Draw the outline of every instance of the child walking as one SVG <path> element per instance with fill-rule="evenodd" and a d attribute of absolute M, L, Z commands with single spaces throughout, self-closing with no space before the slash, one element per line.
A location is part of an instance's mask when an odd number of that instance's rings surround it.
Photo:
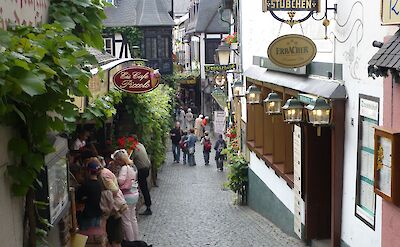
<path fill-rule="evenodd" d="M 183 134 L 179 143 L 181 149 L 183 154 L 183 165 L 187 165 L 186 164 L 188 160 L 188 150 L 186 141 L 188 137 L 188 135 L 187 131 L 183 131 Z"/>

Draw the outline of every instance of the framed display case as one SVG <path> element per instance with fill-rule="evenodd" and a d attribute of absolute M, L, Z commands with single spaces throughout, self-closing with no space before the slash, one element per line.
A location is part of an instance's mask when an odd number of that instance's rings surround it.
<path fill-rule="evenodd" d="M 386 129 L 381 127 L 376 127 L 374 139 L 375 144 L 374 155 L 374 190 L 376 194 L 380 196 L 385 200 L 389 201 L 397 205 L 400 205 L 400 174 L 399 170 L 400 152 L 400 132 L 396 132 L 390 129 Z"/>
<path fill-rule="evenodd" d="M 38 190 L 37 196 L 37 200 L 48 203 L 48 206 L 40 211 L 41 216 L 48 220 L 50 224 L 56 224 L 69 208 L 68 167 L 66 156 L 68 149 L 67 140 L 58 136 L 51 137 L 55 151 L 45 157 L 46 164 L 39 177 L 42 185 Z"/>

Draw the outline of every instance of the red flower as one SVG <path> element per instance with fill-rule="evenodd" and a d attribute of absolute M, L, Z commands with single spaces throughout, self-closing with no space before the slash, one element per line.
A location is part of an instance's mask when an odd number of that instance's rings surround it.
<path fill-rule="evenodd" d="M 118 139 L 118 143 L 120 148 L 125 148 L 126 143 L 125 138 L 126 137 L 122 137 Z"/>

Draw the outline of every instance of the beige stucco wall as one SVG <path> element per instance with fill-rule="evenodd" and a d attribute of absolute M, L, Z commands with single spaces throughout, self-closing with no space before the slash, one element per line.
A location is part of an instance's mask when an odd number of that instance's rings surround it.
<path fill-rule="evenodd" d="M 11 138 L 11 130 L 0 125 L 0 223 L 0 246 L 15 246 L 15 247 L 23 245 L 23 218 L 24 202 L 22 198 L 13 197 L 10 192 L 10 188 L 9 181 L 5 173 L 6 171 L 7 164 L 9 160 L 7 149 L 8 140 Z"/>

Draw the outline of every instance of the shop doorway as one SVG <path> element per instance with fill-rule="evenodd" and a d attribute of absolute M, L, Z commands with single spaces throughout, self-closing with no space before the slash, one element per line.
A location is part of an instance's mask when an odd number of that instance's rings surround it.
<path fill-rule="evenodd" d="M 303 185 L 305 189 L 304 193 L 305 209 L 305 239 L 308 241 L 314 240 L 331 239 L 331 217 L 332 213 L 331 206 L 331 182 L 332 174 L 331 169 L 332 141 L 331 128 L 327 127 L 321 127 L 321 136 L 318 136 L 316 127 L 307 124 L 303 126 L 303 129 L 305 138 L 304 149 L 305 158 L 304 177 L 305 177 Z"/>

